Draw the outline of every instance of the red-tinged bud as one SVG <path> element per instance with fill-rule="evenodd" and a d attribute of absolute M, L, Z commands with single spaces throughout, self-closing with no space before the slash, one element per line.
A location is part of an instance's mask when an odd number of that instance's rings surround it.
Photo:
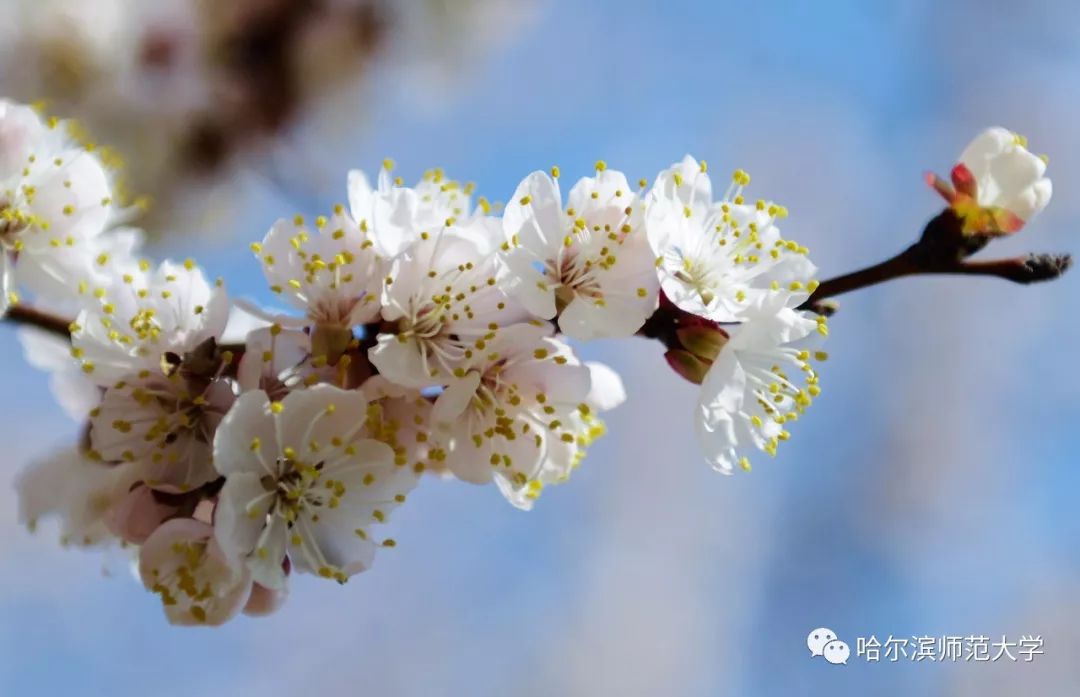
<path fill-rule="evenodd" d="M 716 326 L 701 325 L 685 326 L 676 330 L 677 337 L 684 348 L 697 357 L 709 361 L 713 361 L 729 339 L 728 333 Z"/>
<path fill-rule="evenodd" d="M 958 193 L 973 199 L 977 198 L 977 182 L 974 176 L 968 167 L 961 162 L 953 167 L 951 174 L 952 183 Z"/>
<path fill-rule="evenodd" d="M 1023 228 L 1025 222 L 1013 212 L 999 206 L 984 206 L 979 203 L 977 181 L 969 168 L 961 163 L 954 166 L 951 172 L 951 184 L 932 173 L 926 173 L 924 178 L 928 185 L 941 195 L 951 208 L 963 222 L 963 234 L 971 236 L 982 236 L 988 238 L 1004 236 L 1014 233 Z"/>
<path fill-rule="evenodd" d="M 701 384 L 705 377 L 711 365 L 710 361 L 703 360 L 686 350 L 673 349 L 665 352 L 665 358 L 673 370 L 686 379 L 695 384 Z"/>
<path fill-rule="evenodd" d="M 257 617 L 266 616 L 274 613 L 283 605 L 287 597 L 286 589 L 278 590 L 273 590 L 256 583 L 251 588 L 251 593 L 243 610 L 244 614 Z"/>

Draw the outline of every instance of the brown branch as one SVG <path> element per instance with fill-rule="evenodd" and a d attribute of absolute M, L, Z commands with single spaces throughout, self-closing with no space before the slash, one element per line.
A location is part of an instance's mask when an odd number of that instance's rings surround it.
<path fill-rule="evenodd" d="M 1021 284 L 1027 284 L 1055 279 L 1063 274 L 1071 266 L 1072 256 L 1067 254 L 1030 254 L 1022 257 L 976 262 L 966 262 L 950 273 L 972 275 L 993 276 Z"/>
<path fill-rule="evenodd" d="M 4 320 L 19 325 L 33 327 L 56 336 L 66 339 L 70 339 L 70 330 L 71 320 L 25 305 L 17 304 L 10 307 L 3 317 Z"/>
<path fill-rule="evenodd" d="M 984 247 L 992 238 L 988 236 L 964 233 L 962 223 L 951 210 L 947 209 L 927 224 L 920 240 L 894 257 L 878 264 L 822 282 L 800 308 L 832 314 L 836 305 L 824 303 L 825 299 L 906 276 L 921 275 L 961 275 L 994 277 L 1020 284 L 1029 284 L 1058 278 L 1071 266 L 1072 258 L 1067 254 L 1030 254 L 1018 257 L 984 261 L 968 261 L 967 257 Z"/>

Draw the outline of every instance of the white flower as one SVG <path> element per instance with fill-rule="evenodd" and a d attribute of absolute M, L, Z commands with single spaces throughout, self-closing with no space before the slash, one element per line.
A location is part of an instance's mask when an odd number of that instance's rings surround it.
<path fill-rule="evenodd" d="M 476 214 L 471 199 L 472 186 L 448 179 L 441 169 L 429 170 L 415 187 L 405 187 L 399 178 L 392 178 L 393 161 L 385 160 L 378 176 L 377 189 L 372 189 L 365 174 L 359 170 L 350 171 L 348 177 L 348 192 L 351 216 L 363 231 L 373 231 L 376 250 L 385 258 L 395 257 L 420 238 L 421 233 L 432 233 L 448 225 L 447 221 L 467 222 Z M 481 200 L 481 208 L 488 210 L 486 201 Z"/>
<path fill-rule="evenodd" d="M 367 528 L 383 521 L 417 482 L 412 469 L 394 464 L 394 453 L 386 444 L 358 437 L 364 427 L 367 399 L 360 391 L 345 391 L 329 385 L 318 385 L 309 389 L 293 391 L 280 402 L 272 402 L 263 391 L 246 392 L 239 398 L 218 429 L 214 443 L 214 465 L 227 478 L 215 514 L 215 526 L 221 546 L 230 556 L 245 559 L 258 583 L 272 589 L 282 588 L 285 578 L 282 566 L 287 555 L 294 568 L 343 582 L 350 576 L 371 567 L 376 545 Z"/>
<path fill-rule="evenodd" d="M 319 326 L 350 331 L 352 327 L 370 322 L 379 315 L 379 296 L 382 280 L 379 260 L 370 237 L 339 206 L 334 215 L 328 218 L 319 216 L 310 227 L 300 215 L 290 221 L 278 220 L 260 244 L 251 245 L 263 264 L 264 273 L 274 292 L 280 294 L 295 307 L 304 311 L 307 322 Z"/>
<path fill-rule="evenodd" d="M 718 322 L 736 322 L 765 294 L 782 294 L 791 308 L 800 304 L 817 286 L 811 279 L 816 269 L 806 256 L 806 249 L 791 241 L 782 239 L 774 221 L 787 215 L 784 208 L 763 200 L 748 204 L 741 193 L 750 178 L 744 171 L 736 171 L 731 186 L 720 200 L 713 202 L 711 183 L 704 164 L 687 155 L 683 161 L 660 173 L 648 197 L 646 224 L 650 241 L 659 258 L 658 269 L 663 291 L 672 302 L 682 310 Z"/>
<path fill-rule="evenodd" d="M 1027 139 L 1001 127 L 989 128 L 975 138 L 965 149 L 959 159 L 971 173 L 977 185 L 977 201 L 981 207 L 999 207 L 1011 212 L 1026 223 L 1048 204 L 1052 194 L 1052 183 L 1045 175 L 1046 162 L 1026 149 Z"/>
<path fill-rule="evenodd" d="M 237 372 L 237 382 L 242 391 L 261 390 L 267 393 L 272 400 L 279 401 L 290 391 L 314 383 L 318 378 L 311 354 L 311 336 L 304 331 L 284 329 L 277 324 L 256 329 L 248 333 L 244 353 L 240 360 Z"/>
<path fill-rule="evenodd" d="M 965 148 L 951 174 L 951 184 L 932 174 L 927 175 L 927 182 L 937 190 L 964 221 L 966 232 L 1001 235 L 1016 232 L 1047 205 L 1052 195 L 1052 182 L 1045 177 L 1046 163 L 1045 157 L 1032 154 L 1026 149 L 1027 139 L 999 126 L 983 131 Z"/>
<path fill-rule="evenodd" d="M 80 313 L 72 333 L 73 355 L 81 362 L 83 370 L 100 385 L 105 386 L 147 372 L 161 372 L 163 359 L 181 357 L 209 339 L 218 339 L 224 330 L 229 311 L 227 296 L 221 284 L 210 285 L 200 270 L 189 260 L 182 264 L 162 263 L 154 273 L 136 276 L 128 274 L 110 287 L 94 289 L 94 296 L 100 300 L 100 307 Z"/>
<path fill-rule="evenodd" d="M 599 418 L 599 413 L 613 409 L 625 401 L 626 395 L 620 377 L 607 366 L 597 363 L 587 363 L 590 380 L 590 392 L 576 409 L 564 412 L 569 420 L 565 430 L 574 436 L 573 441 L 562 438 L 548 440 L 548 450 L 538 469 L 524 486 L 518 486 L 510 478 L 496 477 L 496 484 L 505 497 L 516 507 L 523 510 L 530 510 L 547 485 L 563 483 L 584 458 L 588 447 L 598 438 L 606 433 L 605 423 Z"/>
<path fill-rule="evenodd" d="M 559 328 L 567 335 L 580 340 L 633 335 L 656 308 L 658 285 L 652 252 L 642 227 L 642 204 L 622 173 L 610 169 L 598 162 L 596 176 L 582 178 L 570 191 L 567 209 L 563 209 L 558 181 L 544 172 L 534 172 L 521 182 L 504 212 L 503 225 L 507 241 L 503 247 L 504 276 L 510 292 L 535 316 L 548 320 L 558 315 Z"/>
<path fill-rule="evenodd" d="M 696 419 L 697 434 L 708 461 L 720 472 L 731 473 L 736 465 L 748 470 L 751 466 L 745 449 L 755 448 L 774 456 L 779 442 L 788 439 L 787 423 L 796 419 L 820 392 L 817 375 L 810 364 L 811 358 L 823 359 L 824 355 L 812 349 L 813 344 L 827 333 L 824 317 L 816 318 L 787 308 L 779 298 L 766 298 L 754 307 L 746 322 L 733 330 L 732 335 L 710 368 L 702 384 Z"/>
<path fill-rule="evenodd" d="M 386 444 L 394 451 L 396 466 L 410 466 L 417 475 L 427 472 L 443 475 L 448 473 L 446 466 L 446 449 L 434 429 L 431 420 L 433 405 L 419 390 L 402 387 L 391 382 L 381 375 L 375 375 L 364 382 L 360 390 L 369 400 L 364 436 Z"/>
<path fill-rule="evenodd" d="M 495 256 L 485 249 L 484 237 L 490 230 L 490 220 L 479 216 L 462 229 L 456 225 L 423 234 L 392 262 L 385 281 L 382 316 L 386 321 L 397 323 L 396 332 L 379 333 L 377 345 L 369 352 L 371 362 L 381 374 L 399 385 L 416 388 L 447 383 L 461 365 L 475 353 L 485 351 L 484 347 L 504 326 L 524 319 L 526 315 L 498 286 Z"/>
<path fill-rule="evenodd" d="M 218 626 L 232 618 L 244 607 L 252 588 L 250 575 L 243 565 L 236 563 L 225 555 L 214 538 L 214 527 L 194 519 L 181 518 L 166 522 L 153 532 L 140 549 L 138 570 L 145 588 L 160 596 L 166 616 L 172 624 Z"/>
<path fill-rule="evenodd" d="M 25 285 L 39 294 L 69 290 L 73 279 L 82 278 L 91 264 L 90 240 L 103 231 L 113 212 L 110 178 L 98 157 L 68 137 L 65 125 L 53 119 L 43 122 L 31 108 L 0 99 L 0 284 L 3 292 L 0 298 L 0 313 L 18 299 L 18 286 Z"/>
<path fill-rule="evenodd" d="M 77 448 L 67 448 L 54 453 L 33 463 L 18 476 L 15 485 L 19 498 L 19 520 L 33 531 L 41 519 L 53 516 L 60 517 L 61 543 L 81 546 L 96 545 L 115 539 L 107 525 L 107 514 L 120 501 L 137 478 L 137 473 L 128 465 L 111 466 L 103 464 L 88 457 Z"/>
<path fill-rule="evenodd" d="M 494 481 L 513 504 L 526 508 L 530 486 L 537 495 L 544 481 L 556 481 L 567 477 L 579 458 L 579 438 L 586 429 L 580 417 L 589 413 L 590 370 L 579 361 L 568 345 L 550 336 L 551 328 L 545 325 L 519 324 L 504 328 L 464 364 L 455 380 L 438 396 L 432 417 L 445 433 L 450 449 L 446 464 L 452 473 L 460 479 L 479 484 Z"/>
<path fill-rule="evenodd" d="M 100 404 L 90 411 L 90 439 L 92 457 L 107 462 L 133 463 L 141 479 L 151 488 L 171 492 L 187 492 L 217 478 L 211 459 L 211 444 L 216 427 L 234 400 L 233 387 L 225 380 L 208 380 L 201 376 L 188 377 L 182 369 L 165 375 L 159 370 L 144 372 L 119 381 L 106 388 Z"/>

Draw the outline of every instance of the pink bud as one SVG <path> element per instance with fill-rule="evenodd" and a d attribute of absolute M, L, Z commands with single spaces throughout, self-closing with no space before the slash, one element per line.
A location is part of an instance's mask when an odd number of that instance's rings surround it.
<path fill-rule="evenodd" d="M 729 336 L 724 330 L 718 327 L 701 324 L 696 326 L 683 326 L 676 330 L 676 334 L 682 346 L 697 357 L 709 361 L 715 360 L 728 340 Z"/>
<path fill-rule="evenodd" d="M 674 371 L 694 384 L 702 384 L 712 362 L 700 359 L 688 351 L 673 348 L 665 353 L 665 358 Z"/>
<path fill-rule="evenodd" d="M 163 522 L 177 513 L 176 507 L 161 503 L 155 497 L 152 490 L 140 483 L 121 498 L 106 514 L 106 523 L 111 532 L 127 542 L 134 544 L 142 544 Z"/>
<path fill-rule="evenodd" d="M 255 583 L 252 588 L 251 593 L 245 606 L 242 611 L 249 616 L 267 616 L 277 611 L 284 603 L 288 595 L 286 587 L 280 590 L 273 590 Z"/>

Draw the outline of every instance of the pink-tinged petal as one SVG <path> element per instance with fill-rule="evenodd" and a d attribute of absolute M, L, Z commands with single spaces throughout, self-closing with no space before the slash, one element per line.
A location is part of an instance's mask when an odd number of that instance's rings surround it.
<path fill-rule="evenodd" d="M 950 184 L 932 172 L 928 172 L 924 174 L 924 179 L 929 186 L 939 193 L 944 200 L 951 205 L 954 201 L 956 197 L 956 192 Z"/>
<path fill-rule="evenodd" d="M 139 573 L 145 587 L 161 597 L 167 618 L 172 624 L 218 626 L 235 616 L 247 602 L 251 587 L 250 576 L 242 565 L 232 563 L 222 552 L 214 538 L 212 526 L 190 519 L 174 519 L 160 526 L 146 541 L 139 551 Z"/>
<path fill-rule="evenodd" d="M 256 583 L 253 587 L 249 598 L 243 609 L 243 613 L 250 616 L 259 617 L 267 616 L 272 614 L 282 607 L 288 596 L 287 588 L 276 590 L 270 589 Z"/>
<path fill-rule="evenodd" d="M 977 198 L 977 182 L 972 173 L 962 162 L 953 167 L 951 174 L 952 183 L 956 191 L 972 198 Z"/>
<path fill-rule="evenodd" d="M 147 539 L 164 521 L 178 513 L 177 507 L 158 502 L 152 490 L 143 485 L 138 485 L 124 496 L 110 509 L 105 519 L 111 532 L 127 542 L 137 545 L 143 544 Z"/>
<path fill-rule="evenodd" d="M 491 482 L 496 470 L 491 463 L 495 449 L 492 439 L 482 437 L 478 444 L 466 434 L 461 434 L 453 444 L 447 459 L 446 465 L 455 477 L 466 482 L 481 485 Z"/>
<path fill-rule="evenodd" d="M 477 371 L 471 371 L 463 377 L 454 379 L 450 384 L 437 398 L 431 414 L 433 421 L 438 424 L 449 424 L 460 417 L 476 394 L 476 390 L 480 386 L 481 376 Z"/>
<path fill-rule="evenodd" d="M 988 209 L 989 216 L 993 222 L 994 230 L 1004 234 L 1011 234 L 1017 232 L 1023 228 L 1025 224 L 1024 220 L 1012 211 L 1001 208 Z"/>

